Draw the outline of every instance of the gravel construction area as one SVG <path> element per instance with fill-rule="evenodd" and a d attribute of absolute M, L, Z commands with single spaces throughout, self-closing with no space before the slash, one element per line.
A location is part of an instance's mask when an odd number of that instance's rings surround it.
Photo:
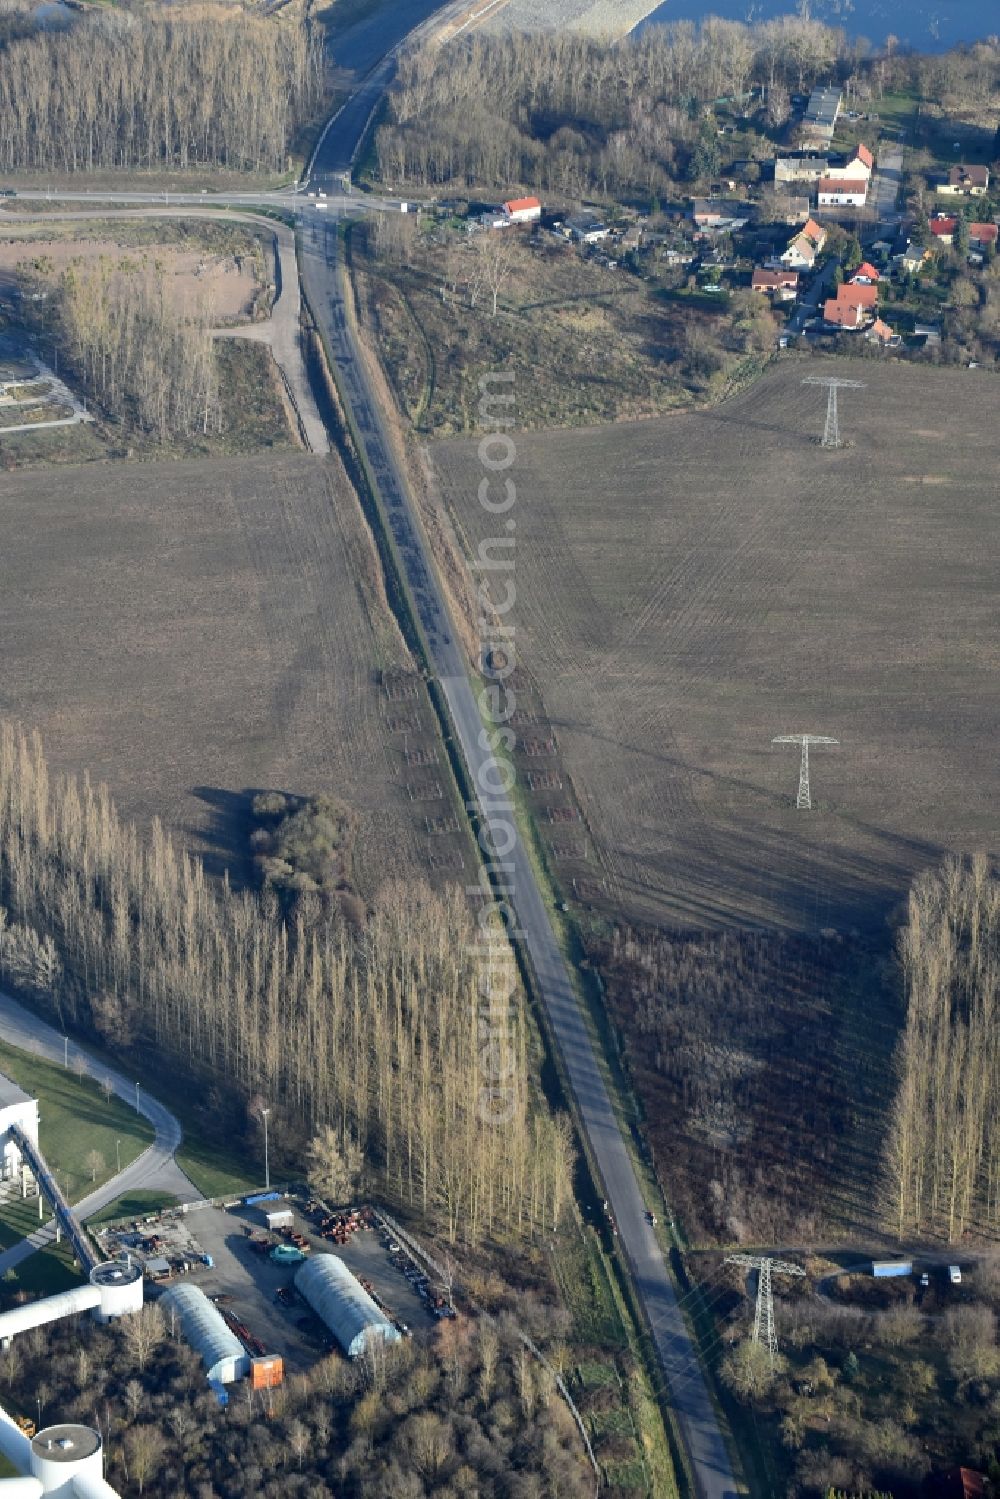
<path fill-rule="evenodd" d="M 166 1257 L 172 1265 L 184 1258 L 189 1271 L 176 1273 L 164 1286 L 190 1281 L 214 1301 L 221 1312 L 241 1322 L 268 1353 L 280 1353 L 290 1373 L 306 1369 L 332 1344 L 332 1336 L 293 1289 L 297 1264 L 274 1263 L 266 1250 L 283 1239 L 266 1231 L 265 1211 L 288 1206 L 294 1214 L 293 1230 L 309 1241 L 311 1256 L 333 1251 L 371 1289 L 387 1314 L 415 1333 L 430 1330 L 436 1320 L 405 1273 L 410 1261 L 389 1253 L 386 1235 L 378 1228 L 362 1227 L 348 1236 L 346 1243 L 328 1244 L 296 1201 L 271 1201 L 253 1207 L 241 1203 L 234 1207 L 198 1206 L 185 1214 L 169 1212 L 140 1220 L 138 1234 L 121 1241 L 118 1230 L 105 1231 L 101 1241 L 110 1256 L 126 1246 L 137 1251 L 137 1240 L 155 1234 L 160 1242 L 149 1253 Z M 211 1256 L 212 1266 L 201 1263 L 201 1255 Z M 153 1299 L 160 1289 L 149 1286 L 147 1293 Z"/>
<path fill-rule="evenodd" d="M 510 0 L 481 29 L 496 32 L 573 30 L 597 37 L 618 39 L 634 29 L 658 7 L 658 0 Z"/>

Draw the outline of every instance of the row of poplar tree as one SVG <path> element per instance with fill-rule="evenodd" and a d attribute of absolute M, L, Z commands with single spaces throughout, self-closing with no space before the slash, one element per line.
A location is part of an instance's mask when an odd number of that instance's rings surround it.
<path fill-rule="evenodd" d="M 899 1235 L 939 1231 L 953 1242 L 970 1226 L 1000 1222 L 1000 885 L 983 856 L 967 861 L 949 860 L 941 870 L 922 874 L 910 893 L 907 923 L 899 943 L 907 994 L 907 1019 L 898 1054 L 898 1079 L 891 1134 L 889 1186 L 893 1218 Z"/>
<path fill-rule="evenodd" d="M 284 171 L 296 132 L 315 114 L 323 98 L 323 51 L 320 33 L 290 18 L 266 19 L 220 10 L 199 10 L 197 17 L 130 14 L 116 11 L 86 16 L 63 30 L 47 30 L 9 40 L 0 54 L 0 169 L 49 171 L 189 169 L 210 166 L 242 171 Z"/>
<path fill-rule="evenodd" d="M 302 1139 L 332 1125 L 346 1148 L 360 1144 L 371 1179 L 382 1191 L 439 1224 L 452 1240 L 521 1234 L 555 1227 L 570 1196 L 571 1146 L 568 1124 L 532 1095 L 527 1018 L 516 982 L 507 1003 L 501 983 L 484 1003 L 482 946 L 474 914 L 459 890 L 439 894 L 423 883 L 386 885 L 363 926 L 350 926 L 315 898 L 287 921 L 273 892 L 236 892 L 207 878 L 201 863 L 176 847 L 157 823 L 148 842 L 119 817 L 105 787 L 50 775 L 38 738 L 0 724 L 0 977 L 16 984 L 67 1026 L 96 1031 L 118 1049 L 145 1048 L 194 1081 L 225 1081 L 245 1103 L 268 1102 L 273 1124 Z M 500 1107 L 484 1107 L 484 1090 L 496 1089 Z M 504 966 L 503 948 L 495 948 L 494 971 Z"/>

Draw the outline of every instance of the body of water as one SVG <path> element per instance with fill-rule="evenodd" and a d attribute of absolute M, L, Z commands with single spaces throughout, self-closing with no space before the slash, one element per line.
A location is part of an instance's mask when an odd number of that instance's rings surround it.
<path fill-rule="evenodd" d="M 961 42 L 969 42 L 1000 33 L 1000 0 L 871 0 L 817 0 L 808 8 L 811 18 L 844 28 L 853 36 L 863 36 L 879 47 L 891 33 L 903 44 L 924 52 L 945 50 Z M 675 20 L 699 20 L 707 14 L 745 22 L 771 19 L 794 9 L 788 0 L 665 0 L 640 28 Z"/>

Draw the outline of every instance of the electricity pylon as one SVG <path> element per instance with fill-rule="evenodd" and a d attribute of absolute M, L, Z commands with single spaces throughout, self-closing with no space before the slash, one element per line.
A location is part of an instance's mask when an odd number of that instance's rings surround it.
<path fill-rule="evenodd" d="M 840 433 L 838 407 L 838 390 L 844 388 L 866 388 L 865 382 L 835 377 L 812 376 L 803 379 L 803 384 L 824 386 L 828 388 L 828 400 L 825 427 L 821 447 L 836 449 L 843 446 Z"/>
<path fill-rule="evenodd" d="M 802 734 L 778 736 L 772 740 L 772 744 L 796 743 L 801 746 L 800 773 L 796 805 L 797 809 L 811 810 L 810 778 L 809 771 L 809 746 L 818 744 L 823 745 L 836 745 L 840 742 L 831 737 Z"/>
<path fill-rule="evenodd" d="M 753 1337 L 755 1343 L 764 1342 L 768 1349 L 772 1368 L 777 1350 L 777 1342 L 774 1325 L 772 1282 L 772 1273 L 801 1277 L 805 1275 L 805 1271 L 796 1265 L 766 1256 L 760 1256 L 739 1253 L 726 1256 L 726 1262 L 757 1269 L 758 1280 Z"/>

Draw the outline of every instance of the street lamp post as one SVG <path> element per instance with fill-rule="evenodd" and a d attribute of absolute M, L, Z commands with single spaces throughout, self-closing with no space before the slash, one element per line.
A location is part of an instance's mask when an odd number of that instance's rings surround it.
<path fill-rule="evenodd" d="M 136 1105 L 137 1114 L 139 1111 L 139 1093 L 140 1085 L 137 1080 L 135 1084 L 136 1101 Z"/>
<path fill-rule="evenodd" d="M 64 1068 L 68 1070 L 68 1035 L 63 1035 L 64 1047 Z"/>
<path fill-rule="evenodd" d="M 119 1174 L 121 1170 L 120 1159 L 120 1139 L 116 1139 L 116 1170 Z"/>
<path fill-rule="evenodd" d="M 263 1121 L 264 1139 L 265 1190 L 270 1190 L 269 1158 L 268 1151 L 268 1116 L 270 1112 L 270 1108 L 261 1108 L 260 1113 Z"/>

